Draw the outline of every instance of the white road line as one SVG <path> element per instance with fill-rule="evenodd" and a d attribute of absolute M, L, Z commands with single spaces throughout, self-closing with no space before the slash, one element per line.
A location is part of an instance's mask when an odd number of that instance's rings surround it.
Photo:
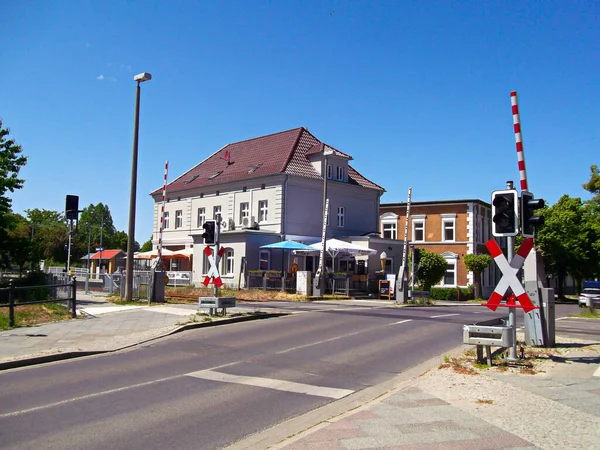
<path fill-rule="evenodd" d="M 461 315 L 458 313 L 454 313 L 452 314 L 446 314 L 440 315 L 430 316 L 430 318 L 436 318 L 445 317 Z"/>
<path fill-rule="evenodd" d="M 208 370 L 202 370 L 196 372 L 188 373 L 187 376 L 203 379 L 221 382 L 248 385 L 283 391 L 298 393 L 309 395 L 339 399 L 351 394 L 355 391 L 352 390 L 324 387 L 268 378 L 232 375 Z"/>
<path fill-rule="evenodd" d="M 71 403 L 82 400 L 85 400 L 106 395 L 120 392 L 135 388 L 147 386 L 165 381 L 167 381 L 182 377 L 184 375 L 177 375 L 147 382 L 137 384 L 91 394 L 64 400 L 57 402 L 31 408 L 10 413 L 2 414 L 1 413 L 0 418 L 13 417 L 28 413 L 42 410 Z"/>
<path fill-rule="evenodd" d="M 274 353 L 278 355 L 301 349 L 329 342 L 348 337 L 356 335 L 369 330 L 362 330 L 358 331 L 339 336 L 323 340 L 316 342 L 298 346 L 277 352 Z"/>
<path fill-rule="evenodd" d="M 412 321 L 412 319 L 407 319 L 405 320 L 400 321 L 390 324 L 391 325 L 400 324 Z"/>
<path fill-rule="evenodd" d="M 600 377 L 600 365 L 596 370 L 593 375 L 595 377 Z"/>

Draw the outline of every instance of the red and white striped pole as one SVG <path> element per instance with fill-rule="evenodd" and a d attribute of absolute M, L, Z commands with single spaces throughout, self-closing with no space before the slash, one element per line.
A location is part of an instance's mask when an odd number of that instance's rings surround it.
<path fill-rule="evenodd" d="M 528 191 L 528 187 L 526 170 L 522 138 L 520 119 L 518 104 L 517 91 L 510 92 L 511 100 L 516 145 L 518 159 L 518 163 L 521 191 Z"/>
<path fill-rule="evenodd" d="M 162 201 L 160 219 L 160 224 L 158 244 L 158 261 L 160 265 L 162 262 L 162 240 L 164 224 L 164 215 L 165 201 L 167 181 L 168 169 L 168 159 L 165 164 L 164 179 L 162 194 Z"/>

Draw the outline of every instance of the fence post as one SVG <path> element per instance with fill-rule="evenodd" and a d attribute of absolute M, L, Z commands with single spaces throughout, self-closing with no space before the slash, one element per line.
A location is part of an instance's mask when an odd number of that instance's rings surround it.
<path fill-rule="evenodd" d="M 72 302 L 72 309 L 71 316 L 72 318 L 76 318 L 76 277 L 72 277 L 72 297 L 73 295 Z"/>
<path fill-rule="evenodd" d="M 14 302 L 15 304 L 14 293 L 14 287 L 13 280 L 10 280 L 9 283 L 9 326 L 14 327 L 15 325 Z"/>

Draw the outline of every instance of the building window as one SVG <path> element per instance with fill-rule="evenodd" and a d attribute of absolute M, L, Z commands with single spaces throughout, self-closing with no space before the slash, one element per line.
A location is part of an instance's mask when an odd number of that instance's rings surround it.
<path fill-rule="evenodd" d="M 262 222 L 267 221 L 268 217 L 268 201 L 266 200 L 261 200 L 258 202 L 259 216 L 259 222 Z"/>
<path fill-rule="evenodd" d="M 332 167 L 331 165 L 327 165 L 327 177 L 328 179 L 332 179 Z"/>
<path fill-rule="evenodd" d="M 456 238 L 455 237 L 456 232 L 455 230 L 456 214 L 441 214 L 442 222 L 442 242 L 454 242 Z"/>
<path fill-rule="evenodd" d="M 339 166 L 337 168 L 337 180 L 344 180 L 344 168 Z"/>
<path fill-rule="evenodd" d="M 169 213 L 170 212 L 166 211 L 164 213 L 164 229 L 168 229 L 169 227 Z"/>
<path fill-rule="evenodd" d="M 261 250 L 259 253 L 259 269 L 262 270 L 269 270 L 270 266 L 270 252 L 266 250 Z"/>
<path fill-rule="evenodd" d="M 441 256 L 446 260 L 447 264 L 447 269 L 441 282 L 441 286 L 450 286 L 454 287 L 457 286 L 457 264 L 458 254 L 451 252 L 444 252 Z"/>
<path fill-rule="evenodd" d="M 425 219 L 423 218 L 417 219 L 413 217 L 412 224 L 413 228 L 412 229 L 413 242 L 425 242 Z"/>
<path fill-rule="evenodd" d="M 452 261 L 447 261 L 447 269 L 445 275 L 444 273 L 443 284 L 445 286 L 456 286 L 456 260 L 450 260 Z"/>
<path fill-rule="evenodd" d="M 249 203 L 247 202 L 242 202 L 244 203 L 240 203 L 240 210 L 239 223 L 242 224 L 244 218 L 249 218 Z"/>
<path fill-rule="evenodd" d="M 337 210 L 337 226 L 340 227 L 344 227 L 345 215 L 345 208 L 343 207 L 338 207 Z"/>
<path fill-rule="evenodd" d="M 383 226 L 383 238 L 386 239 L 391 239 L 396 240 L 397 238 L 397 224 L 395 223 L 384 223 Z"/>
<path fill-rule="evenodd" d="M 202 208 L 198 208 L 197 213 L 197 227 L 200 228 L 201 228 L 204 223 L 206 219 L 205 209 L 203 206 Z"/>
<path fill-rule="evenodd" d="M 216 220 L 217 220 L 218 216 L 221 215 L 221 207 L 220 205 L 218 206 L 214 206 L 213 209 L 213 219 Z"/>
<path fill-rule="evenodd" d="M 176 210 L 175 225 L 175 229 L 177 229 L 182 228 L 183 224 L 182 210 Z"/>
<path fill-rule="evenodd" d="M 221 274 L 226 276 L 229 275 L 233 275 L 234 271 L 234 253 L 233 249 L 227 249 L 222 257 L 222 261 Z"/>

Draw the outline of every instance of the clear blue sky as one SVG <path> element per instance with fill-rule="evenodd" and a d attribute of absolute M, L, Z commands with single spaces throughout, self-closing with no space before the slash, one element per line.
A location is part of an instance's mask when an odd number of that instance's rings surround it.
<path fill-rule="evenodd" d="M 170 160 L 169 180 L 176 178 L 225 144 L 305 125 L 319 139 L 353 156 L 355 169 L 387 190 L 382 202 L 406 201 L 408 187 L 413 187 L 413 200 L 476 198 L 489 201 L 491 191 L 504 188 L 506 180 L 519 180 L 509 92 L 518 91 L 530 191 L 554 204 L 562 194 L 590 198 L 580 185 L 589 180 L 589 165 L 599 163 L 600 3 L 591 1 L 525 1 L 515 2 L 469 1 L 391 1 L 387 2 L 345 1 L 56 1 L 6 2 L 2 7 L 3 25 L 0 31 L 0 115 L 30 159 L 21 174 L 26 180 L 24 188 L 13 195 L 13 211 L 35 208 L 63 211 L 66 194 L 79 195 L 81 207 L 101 202 L 109 205 L 117 229 L 127 232 L 136 72 L 151 71 L 154 80 L 143 84 L 140 129 L 136 240 L 142 244 L 152 233 L 152 189 L 161 188 L 165 161 Z"/>

